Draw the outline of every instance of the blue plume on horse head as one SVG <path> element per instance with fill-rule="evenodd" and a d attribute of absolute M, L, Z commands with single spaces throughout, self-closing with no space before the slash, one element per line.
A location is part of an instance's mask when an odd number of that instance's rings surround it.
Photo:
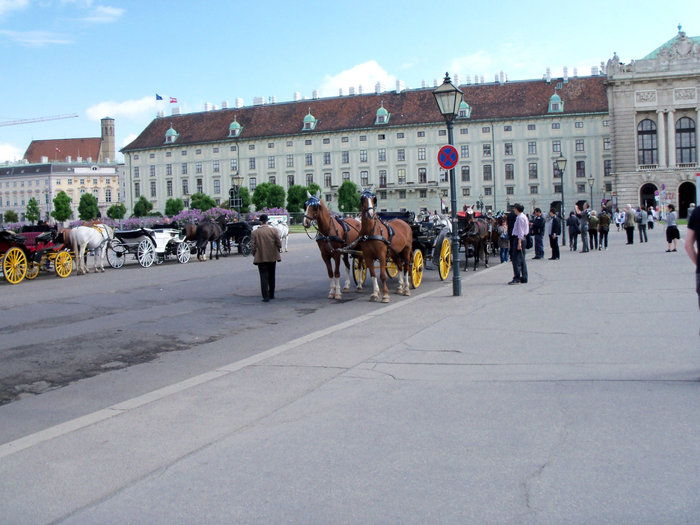
<path fill-rule="evenodd" d="M 320 206 L 320 197 L 318 194 L 314 195 L 310 194 L 307 190 L 307 195 L 308 199 L 306 200 L 305 205 L 304 204 L 305 209 L 311 206 Z"/>

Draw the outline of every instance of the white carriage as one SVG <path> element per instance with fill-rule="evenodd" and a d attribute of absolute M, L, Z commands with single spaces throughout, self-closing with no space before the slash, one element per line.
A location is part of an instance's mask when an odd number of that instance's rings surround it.
<path fill-rule="evenodd" d="M 132 230 L 114 231 L 114 237 L 107 249 L 107 258 L 110 265 L 114 268 L 120 268 L 124 264 L 127 254 L 132 254 L 142 267 L 149 267 L 154 263 L 161 264 L 170 257 L 176 257 L 179 263 L 187 263 L 191 257 L 193 243 L 186 240 L 185 236 L 181 230 L 172 228 L 139 228 Z"/>

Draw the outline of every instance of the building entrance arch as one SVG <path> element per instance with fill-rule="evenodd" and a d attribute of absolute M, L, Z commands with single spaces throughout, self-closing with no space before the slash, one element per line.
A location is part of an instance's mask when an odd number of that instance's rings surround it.
<path fill-rule="evenodd" d="M 655 192 L 658 191 L 658 187 L 652 183 L 647 183 L 642 186 L 640 190 L 639 199 L 640 205 L 645 207 L 647 209 L 651 206 L 657 206 L 658 204 L 655 198 Z"/>
<path fill-rule="evenodd" d="M 685 181 L 678 187 L 678 212 L 679 218 L 688 218 L 688 209 L 691 203 L 697 205 L 696 200 L 696 188 L 695 183 L 689 181 Z"/>

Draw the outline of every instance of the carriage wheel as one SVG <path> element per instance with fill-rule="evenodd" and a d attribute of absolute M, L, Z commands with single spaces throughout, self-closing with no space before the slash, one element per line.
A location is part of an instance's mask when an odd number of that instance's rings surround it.
<path fill-rule="evenodd" d="M 156 259 L 155 248 L 152 242 L 148 239 L 143 239 L 139 244 L 137 248 L 137 258 L 141 266 L 145 268 L 151 266 Z"/>
<path fill-rule="evenodd" d="M 35 279 L 38 276 L 40 268 L 40 263 L 32 262 L 28 263 L 28 264 L 26 273 L 25 278 L 31 280 Z"/>
<path fill-rule="evenodd" d="M 249 256 L 251 253 L 251 245 L 250 247 L 251 240 L 250 236 L 244 236 L 240 243 L 241 253 L 245 256 Z"/>
<path fill-rule="evenodd" d="M 356 286 L 363 284 L 366 278 L 367 268 L 364 262 L 364 259 L 353 257 L 352 270 L 353 280 Z"/>
<path fill-rule="evenodd" d="M 413 254 L 413 259 L 411 275 L 412 279 L 412 284 L 414 289 L 419 287 L 422 281 L 424 266 L 423 255 L 420 249 L 416 249 Z"/>
<path fill-rule="evenodd" d="M 220 239 L 220 246 L 221 256 L 225 257 L 229 256 L 231 252 L 231 240 L 225 232 Z"/>
<path fill-rule="evenodd" d="M 388 276 L 392 279 L 394 279 L 397 275 L 399 270 L 397 265 L 393 260 L 389 259 L 388 258 L 386 265 L 386 269 Z"/>
<path fill-rule="evenodd" d="M 448 276 L 451 268 L 452 260 L 452 252 L 449 238 L 445 237 L 442 242 L 442 245 L 440 250 L 439 267 L 439 274 L 441 280 L 445 280 Z"/>
<path fill-rule="evenodd" d="M 126 249 L 119 240 L 112 240 L 107 247 L 107 253 L 106 253 L 108 262 L 111 267 L 116 269 L 121 268 L 124 264 L 126 256 Z"/>
<path fill-rule="evenodd" d="M 16 284 L 23 280 L 27 271 L 27 260 L 25 254 L 20 248 L 12 247 L 5 254 L 3 261 L 3 273 L 8 282 L 12 284 Z"/>
<path fill-rule="evenodd" d="M 187 263 L 190 259 L 191 255 L 191 251 L 188 242 L 180 242 L 177 247 L 177 251 L 176 255 L 177 255 L 178 262 L 183 264 Z"/>
<path fill-rule="evenodd" d="M 59 277 L 63 278 L 67 277 L 71 274 L 73 266 L 73 260 L 69 251 L 60 251 L 57 255 L 54 261 L 54 265 L 56 273 Z"/>

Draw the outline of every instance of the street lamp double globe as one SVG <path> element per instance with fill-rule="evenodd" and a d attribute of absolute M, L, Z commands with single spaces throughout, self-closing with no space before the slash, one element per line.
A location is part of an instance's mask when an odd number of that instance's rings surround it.
<path fill-rule="evenodd" d="M 560 155 L 555 161 L 556 166 L 559 172 L 561 179 L 561 191 L 562 195 L 561 212 L 562 226 L 561 230 L 562 234 L 562 246 L 566 246 L 566 214 L 565 203 L 564 190 L 565 186 L 564 173 L 567 163 L 567 159 L 564 157 L 562 152 L 560 150 Z"/>
<path fill-rule="evenodd" d="M 463 92 L 458 88 L 452 84 L 448 73 L 446 73 L 443 84 L 433 91 L 434 96 L 440 112 L 446 121 L 448 134 L 448 143 L 453 146 L 453 122 L 459 112 L 459 107 L 463 99 Z M 450 171 L 450 179 L 452 234 L 452 240 L 453 296 L 461 296 L 461 282 L 459 272 L 459 247 L 457 213 L 457 203 L 455 173 L 455 169 L 453 167 Z"/>

